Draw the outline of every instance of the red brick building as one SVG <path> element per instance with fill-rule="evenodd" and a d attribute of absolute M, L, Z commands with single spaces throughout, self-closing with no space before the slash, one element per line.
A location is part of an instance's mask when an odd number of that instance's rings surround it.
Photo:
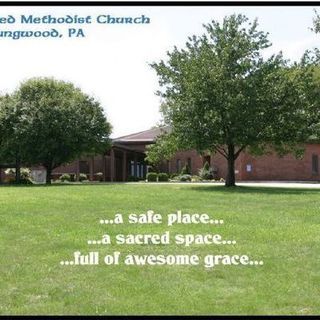
<path fill-rule="evenodd" d="M 320 181 L 319 161 L 320 149 L 320 144 L 306 144 L 304 157 L 300 160 L 291 155 L 280 157 L 275 154 L 255 157 L 245 152 L 241 153 L 235 163 L 235 175 L 237 181 Z M 168 162 L 169 172 L 178 172 L 184 165 L 188 163 L 191 170 L 192 174 L 197 174 L 199 168 L 201 168 L 206 160 L 217 172 L 217 176 L 225 179 L 227 174 L 227 163 L 224 157 L 219 154 L 203 157 L 198 154 L 193 150 L 188 151 L 179 152 Z"/>
<path fill-rule="evenodd" d="M 157 128 L 121 137 L 114 139 L 112 149 L 104 155 L 88 158 L 81 159 L 67 166 L 61 167 L 54 170 L 55 177 L 65 172 L 78 174 L 83 173 L 87 174 L 90 180 L 96 179 L 96 173 L 103 172 L 103 181 L 127 181 L 130 177 L 145 178 L 148 168 L 145 158 L 145 154 L 146 146 L 155 142 L 156 138 L 161 134 L 162 129 Z M 257 181 L 261 180 L 288 181 L 320 181 L 319 159 L 320 153 L 320 144 L 306 144 L 305 153 L 303 159 L 297 159 L 292 155 L 287 155 L 281 158 L 275 154 L 255 157 L 245 152 L 241 153 L 236 162 L 235 167 L 236 181 Z M 200 155 L 194 150 L 177 152 L 173 158 L 161 165 L 161 171 L 166 172 L 171 174 L 180 172 L 183 166 L 188 164 L 192 174 L 197 176 L 199 168 L 202 168 L 206 161 L 217 171 L 217 177 L 226 178 L 227 172 L 227 164 L 225 159 L 219 154 L 209 155 L 204 157 Z"/>
<path fill-rule="evenodd" d="M 145 156 L 146 146 L 155 142 L 156 137 L 161 134 L 162 130 L 158 128 L 145 131 L 113 139 L 112 144 L 112 148 L 104 154 L 93 157 L 85 157 L 67 165 L 57 168 L 53 172 L 53 177 L 58 178 L 61 174 L 66 173 L 79 175 L 79 173 L 87 174 L 89 180 L 98 180 L 98 173 L 102 174 L 102 181 L 128 181 L 134 177 L 138 179 L 145 179 L 148 170 Z"/>
<path fill-rule="evenodd" d="M 155 142 L 156 138 L 162 133 L 162 129 L 156 128 L 113 139 L 112 148 L 104 154 L 93 157 L 84 157 L 70 164 L 56 168 L 53 172 L 53 178 L 57 179 L 64 173 L 74 174 L 78 177 L 80 173 L 86 174 L 89 180 L 118 181 L 126 181 L 136 179 L 145 179 L 148 168 L 145 158 L 146 146 Z M 244 152 L 240 154 L 235 165 L 235 173 L 237 181 L 282 181 L 320 181 L 319 157 L 320 153 L 320 144 L 306 144 L 305 153 L 303 159 L 297 159 L 292 155 L 287 155 L 283 157 L 279 157 L 275 154 L 255 157 Z M 206 161 L 216 170 L 217 177 L 225 179 L 227 174 L 227 164 L 225 159 L 219 154 L 209 155 L 204 157 L 200 155 L 194 150 L 177 152 L 173 158 L 165 162 L 161 166 L 161 171 L 169 173 L 179 173 L 184 165 L 188 164 L 192 174 L 197 175 L 200 167 L 201 169 Z M 0 169 L 0 175 L 4 180 L 4 168 Z"/>

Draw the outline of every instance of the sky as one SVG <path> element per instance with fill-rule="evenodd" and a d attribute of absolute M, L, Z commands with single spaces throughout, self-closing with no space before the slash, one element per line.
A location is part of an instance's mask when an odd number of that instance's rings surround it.
<path fill-rule="evenodd" d="M 145 130 L 157 124 L 161 118 L 159 111 L 160 99 L 155 93 L 159 88 L 157 76 L 149 64 L 166 58 L 166 52 L 171 50 L 175 45 L 179 48 L 184 47 L 187 38 L 193 34 L 200 35 L 204 32 L 203 23 L 209 23 L 212 19 L 222 21 L 223 17 L 235 13 L 243 13 L 251 19 L 258 18 L 259 28 L 269 34 L 269 39 L 273 45 L 264 52 L 266 56 L 281 50 L 286 58 L 298 61 L 305 50 L 320 46 L 320 36 L 310 31 L 314 14 L 313 7 L 296 7 L 282 6 L 266 7 L 224 6 L 190 7 L 185 6 L 173 7 L 109 7 L 105 6 L 89 7 L 19 7 L 0 7 L 0 19 L 9 15 L 19 18 L 21 14 L 38 16 L 51 15 L 57 17 L 68 15 L 88 16 L 109 15 L 116 17 L 135 17 L 143 14 L 151 19 L 150 24 L 132 25 L 89 24 L 80 26 L 84 29 L 85 38 L 33 38 L 14 40 L 0 37 L 0 94 L 9 93 L 16 89 L 22 81 L 32 77 L 53 77 L 60 80 L 70 81 L 86 93 L 95 97 L 103 106 L 108 120 L 113 126 L 112 138 Z M 0 23 L 0 30 L 48 30 L 54 27 L 65 35 L 68 29 L 74 25 L 22 25 L 18 23 L 10 24 Z"/>

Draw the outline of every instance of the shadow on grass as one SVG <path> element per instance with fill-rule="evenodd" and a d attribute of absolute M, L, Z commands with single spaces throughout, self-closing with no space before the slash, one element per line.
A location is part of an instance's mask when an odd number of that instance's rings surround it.
<path fill-rule="evenodd" d="M 118 182 L 112 183 L 108 182 L 110 183 L 82 183 L 84 184 L 78 183 L 73 183 L 75 184 L 69 183 L 71 184 L 65 183 L 56 183 L 48 185 L 46 184 L 28 184 L 30 185 L 24 184 L 0 184 L 0 188 L 46 188 L 65 187 L 75 187 L 94 186 L 108 186 L 119 185 L 122 183 L 116 183 Z"/>
<path fill-rule="evenodd" d="M 303 194 L 320 194 L 320 189 L 303 188 L 287 187 L 275 187 L 269 186 L 271 187 L 245 186 L 237 186 L 233 187 L 217 186 L 214 185 L 210 186 L 201 186 L 197 185 L 199 186 L 194 186 L 189 189 L 202 192 L 220 192 L 234 194 L 268 194 L 272 195 L 279 194 L 279 195 L 284 194 L 298 194 L 296 195 Z"/>
<path fill-rule="evenodd" d="M 226 194 L 260 194 L 281 195 L 285 194 L 289 195 L 312 194 L 316 194 L 320 195 L 320 187 L 319 189 L 296 187 L 276 187 L 272 186 L 268 187 L 264 186 L 244 186 L 226 187 L 222 185 L 193 185 L 188 184 L 189 187 L 184 189 L 184 191 L 191 190 L 189 191 L 208 192 L 214 192 L 212 193 L 220 192 Z M 117 185 L 129 185 L 128 183 L 118 182 L 104 182 L 100 183 L 55 183 L 50 185 L 42 184 L 22 185 L 24 184 L 0 184 L 0 188 L 45 188 L 68 187 L 83 187 L 88 186 L 92 187 L 96 186 L 105 187 L 111 187 Z M 158 186 L 170 186 L 170 184 L 162 185 L 159 182 Z M 136 183 L 131 185 L 136 187 Z M 149 184 L 140 184 L 146 186 Z M 178 184 L 172 184 L 176 186 Z"/>

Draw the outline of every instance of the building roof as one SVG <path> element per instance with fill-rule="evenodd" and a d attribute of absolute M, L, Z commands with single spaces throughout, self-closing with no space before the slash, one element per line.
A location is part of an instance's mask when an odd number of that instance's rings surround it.
<path fill-rule="evenodd" d="M 113 140 L 114 143 L 151 143 L 155 142 L 156 138 L 160 135 L 162 134 L 170 131 L 170 127 L 157 127 L 151 129 L 128 135 L 119 137 L 114 139 Z"/>

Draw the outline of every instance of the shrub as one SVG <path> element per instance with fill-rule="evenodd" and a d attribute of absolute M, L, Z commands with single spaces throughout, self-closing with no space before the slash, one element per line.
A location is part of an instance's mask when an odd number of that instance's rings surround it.
<path fill-rule="evenodd" d="M 21 180 L 31 179 L 31 170 L 28 168 L 21 168 L 20 171 Z"/>
<path fill-rule="evenodd" d="M 79 180 L 80 182 L 84 182 L 84 181 L 88 180 L 87 176 L 88 175 L 81 173 L 79 175 Z"/>
<path fill-rule="evenodd" d="M 158 174 L 155 172 L 149 172 L 146 177 L 148 182 L 156 182 L 158 177 Z"/>
<path fill-rule="evenodd" d="M 191 178 L 191 181 L 194 182 L 200 182 L 202 180 L 199 176 L 195 175 L 194 174 Z"/>
<path fill-rule="evenodd" d="M 214 177 L 214 172 L 212 168 L 210 167 L 208 162 L 205 162 L 204 166 L 199 171 L 199 175 L 201 179 L 206 180 L 212 180 Z"/>
<path fill-rule="evenodd" d="M 31 175 L 31 170 L 28 168 L 21 168 L 20 171 L 20 184 L 33 184 L 32 178 Z M 16 169 L 14 168 L 7 168 L 9 169 L 5 170 L 5 174 L 8 176 L 5 178 L 5 182 L 12 184 L 16 183 L 15 175 L 16 171 Z"/>
<path fill-rule="evenodd" d="M 187 174 L 179 176 L 179 180 L 182 182 L 191 181 L 191 175 Z"/>
<path fill-rule="evenodd" d="M 70 182 L 71 180 L 71 176 L 68 174 L 62 174 L 59 178 L 59 180 L 63 182 L 67 181 Z"/>
<path fill-rule="evenodd" d="M 128 181 L 131 182 L 138 182 L 140 179 L 137 177 L 131 175 L 128 177 Z"/>
<path fill-rule="evenodd" d="M 97 178 L 98 181 L 102 182 L 103 180 L 103 173 L 101 172 L 99 172 L 95 174 Z"/>
<path fill-rule="evenodd" d="M 20 180 L 20 184 L 28 185 L 32 185 L 33 184 L 33 180 L 32 182 L 31 178 L 21 178 Z"/>
<path fill-rule="evenodd" d="M 158 181 L 161 182 L 167 182 L 169 179 L 168 174 L 164 173 L 159 173 L 158 176 Z"/>
<path fill-rule="evenodd" d="M 190 169 L 187 163 L 182 169 L 181 171 L 181 175 L 190 175 L 191 174 Z"/>
<path fill-rule="evenodd" d="M 15 168 L 9 168 L 4 171 L 5 173 L 5 175 L 15 175 Z"/>

